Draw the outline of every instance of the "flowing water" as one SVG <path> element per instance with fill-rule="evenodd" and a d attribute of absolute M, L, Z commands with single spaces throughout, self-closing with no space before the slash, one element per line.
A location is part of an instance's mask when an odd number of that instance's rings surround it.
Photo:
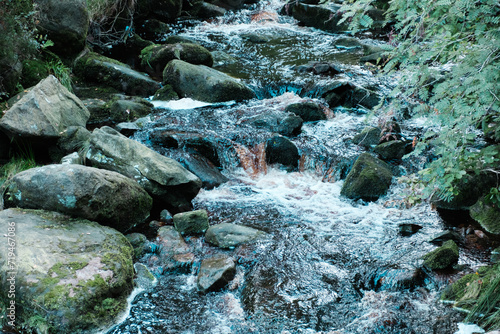
<path fill-rule="evenodd" d="M 255 7 L 206 23 L 187 22 L 176 29 L 183 36 L 194 39 L 217 54 L 215 68 L 242 79 L 257 92 L 258 98 L 244 103 L 228 103 L 209 105 L 188 100 L 160 103 L 150 123 L 134 137 L 161 153 L 182 161 L 187 155 L 189 138 L 201 137 L 207 145 L 205 152 L 230 181 L 209 190 L 203 189 L 194 200 L 194 208 L 207 210 L 211 225 L 223 222 L 241 224 L 263 230 L 271 236 L 267 240 L 231 250 L 221 250 L 209 245 L 200 237 L 185 238 L 196 258 L 194 267 L 189 271 L 163 272 L 153 253 L 142 259 L 158 277 L 158 286 L 137 295 L 126 319 L 108 333 L 438 333 L 454 333 L 461 316 L 438 301 L 439 292 L 448 282 L 449 276 L 432 274 L 422 268 L 421 256 L 434 248 L 427 240 L 445 227 L 438 214 L 425 204 L 407 208 L 404 198 L 405 186 L 394 181 L 388 195 L 372 203 L 348 200 L 339 195 L 347 169 L 363 150 L 349 141 L 357 132 L 372 121 L 357 110 L 325 109 L 328 120 L 304 124 L 300 135 L 291 138 L 301 153 L 299 169 L 291 172 L 265 163 L 263 145 L 272 134 L 269 130 L 252 126 L 248 120 L 264 112 L 282 112 L 288 104 L 304 100 L 317 100 L 325 87 L 338 80 L 345 80 L 387 92 L 393 79 L 384 82 L 358 63 L 363 51 L 339 46 L 336 41 L 346 36 L 328 34 L 314 29 L 298 26 L 291 18 L 278 15 L 280 3 L 261 3 Z M 197 292 L 195 275 L 201 259 L 219 253 L 229 254 L 238 261 L 236 278 L 223 291 L 204 294 Z M 311 62 L 335 62 L 342 70 L 339 75 L 318 75 L 297 69 Z M 404 237 L 399 231 L 402 224 L 415 224 L 422 227 L 417 233 Z M 411 161 L 393 167 L 396 174 L 404 174 L 422 162 Z M 475 266 L 480 262 L 463 251 L 459 263 Z M 420 127 L 416 124 L 406 124 L 406 136 L 415 135 L 408 130 Z M 366 39 L 362 42 L 375 45 L 379 42 Z"/>

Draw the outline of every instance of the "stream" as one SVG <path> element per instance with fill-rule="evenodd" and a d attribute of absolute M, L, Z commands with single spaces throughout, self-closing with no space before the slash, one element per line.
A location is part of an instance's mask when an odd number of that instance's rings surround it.
<path fill-rule="evenodd" d="M 436 247 L 427 241 L 446 227 L 439 214 L 427 204 L 408 207 L 405 201 L 406 187 L 394 178 L 388 194 L 375 202 L 355 201 L 339 196 L 343 181 L 355 158 L 365 150 L 351 142 L 352 137 L 367 125 L 376 125 L 376 119 L 367 117 L 367 109 L 329 109 L 321 97 L 325 87 L 343 80 L 366 87 L 376 87 L 380 93 L 389 93 L 396 78 L 380 78 L 359 63 L 364 50 L 344 46 L 337 41 L 347 36 L 330 34 L 311 28 L 299 26 L 294 19 L 278 14 L 283 4 L 278 2 L 261 2 L 248 9 L 206 22 L 181 21 L 173 32 L 194 40 L 215 53 L 214 68 L 240 78 L 256 92 L 257 98 L 243 103 L 208 104 L 190 100 L 155 102 L 156 108 L 151 121 L 133 137 L 162 154 L 184 162 L 192 152 L 185 143 L 194 136 L 203 139 L 212 158 L 228 181 L 211 189 L 202 189 L 193 202 L 194 208 L 207 210 L 210 224 L 236 223 L 266 231 L 270 237 L 264 241 L 230 250 L 222 250 L 210 245 L 201 237 L 187 237 L 186 241 L 196 258 L 194 266 L 186 271 L 163 272 L 151 253 L 140 260 L 158 277 L 158 284 L 152 289 L 138 292 L 125 319 L 107 332 L 111 334 L 180 333 L 186 334 L 203 333 L 223 334 L 236 333 L 455 333 L 463 316 L 438 300 L 440 292 L 450 281 L 452 275 L 431 273 L 422 268 L 422 256 Z M 264 142 L 273 135 L 269 128 L 252 126 L 251 120 L 263 113 L 282 112 L 287 105 L 305 100 L 323 103 L 327 120 L 304 123 L 300 135 L 290 138 L 301 154 L 298 170 L 288 171 L 278 166 L 268 166 L 264 160 Z M 218 253 L 228 254 L 238 261 L 236 278 L 222 291 L 202 294 L 196 288 L 196 276 L 200 260 Z M 334 63 L 341 69 L 340 73 L 323 75 L 301 70 L 310 63 Z M 397 175 L 405 175 L 422 166 L 423 161 L 414 158 L 392 167 Z M 424 119 L 403 124 L 403 134 L 411 139 L 426 124 Z M 475 267 L 481 264 L 481 259 L 462 251 L 459 263 Z M 416 234 L 404 235 L 399 232 L 403 224 L 414 224 L 422 227 Z M 376 45 L 382 43 L 367 37 L 359 39 L 365 44 Z M 168 138 L 175 138 L 175 145 L 169 145 Z"/>

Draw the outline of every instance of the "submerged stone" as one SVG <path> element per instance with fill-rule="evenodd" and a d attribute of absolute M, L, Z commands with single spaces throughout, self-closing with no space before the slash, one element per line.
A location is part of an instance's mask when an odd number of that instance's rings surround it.
<path fill-rule="evenodd" d="M 236 265 L 233 259 L 224 255 L 203 259 L 197 278 L 197 286 L 199 291 L 203 292 L 214 291 L 222 289 L 227 283 L 233 279 L 236 273 Z"/>
<path fill-rule="evenodd" d="M 254 242 L 265 237 L 267 233 L 256 229 L 241 225 L 226 223 L 220 223 L 222 224 L 213 225 L 209 227 L 205 234 L 205 237 L 208 242 L 222 248 L 234 248 L 242 244 Z"/>

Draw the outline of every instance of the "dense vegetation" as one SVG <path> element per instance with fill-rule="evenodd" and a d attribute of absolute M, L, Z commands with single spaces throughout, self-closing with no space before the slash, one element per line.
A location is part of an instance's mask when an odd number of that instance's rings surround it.
<path fill-rule="evenodd" d="M 395 47 L 388 55 L 388 60 L 382 64 L 384 73 L 401 72 L 402 77 L 397 88 L 393 91 L 390 105 L 383 110 L 400 118 L 409 110 L 411 116 L 425 116 L 438 126 L 424 134 L 413 154 L 418 154 L 429 148 L 436 158 L 419 175 L 419 194 L 421 198 L 437 197 L 446 200 L 452 199 L 458 192 L 458 185 L 465 175 L 498 174 L 499 150 L 495 145 L 484 149 L 477 144 L 484 139 L 490 144 L 500 141 L 500 83 L 500 6 L 497 0 L 424 0 L 420 1 L 394 0 L 381 6 L 387 7 L 386 20 L 393 28 L 388 40 Z M 345 12 L 344 19 L 350 21 L 352 29 L 356 31 L 369 27 L 373 22 L 365 13 L 372 6 L 382 5 L 372 0 L 351 0 L 342 7 Z M 500 204 L 498 187 L 492 187 L 489 198 Z"/>

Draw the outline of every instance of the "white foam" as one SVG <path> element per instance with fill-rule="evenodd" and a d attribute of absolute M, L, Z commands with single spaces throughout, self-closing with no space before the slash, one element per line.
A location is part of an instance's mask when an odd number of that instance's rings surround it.
<path fill-rule="evenodd" d="M 179 100 L 163 101 L 152 101 L 152 105 L 153 104 L 155 108 L 162 108 L 174 110 L 179 110 L 192 109 L 204 107 L 212 105 L 212 103 L 205 102 L 191 99 L 192 98 L 183 98 Z"/>
<path fill-rule="evenodd" d="M 458 326 L 459 330 L 453 334 L 470 334 L 481 333 L 485 333 L 485 331 L 477 325 L 473 324 L 458 323 Z"/>

